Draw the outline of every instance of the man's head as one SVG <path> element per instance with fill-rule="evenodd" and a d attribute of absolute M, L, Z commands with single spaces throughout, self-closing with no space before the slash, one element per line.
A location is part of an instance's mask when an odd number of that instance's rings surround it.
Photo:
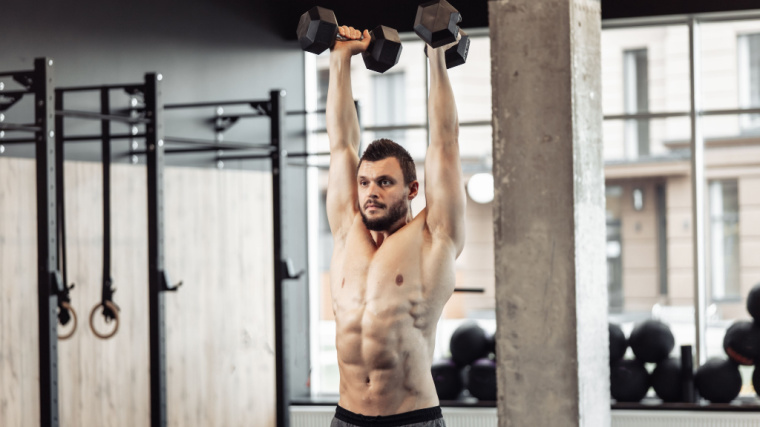
<path fill-rule="evenodd" d="M 419 184 L 416 177 L 416 169 L 413 159 L 405 149 L 398 144 L 388 139 L 379 139 L 371 143 L 364 152 L 358 165 L 357 180 L 359 210 L 365 225 L 369 230 L 378 231 L 385 231 L 401 220 L 407 217 L 410 207 L 411 200 L 417 195 Z"/>

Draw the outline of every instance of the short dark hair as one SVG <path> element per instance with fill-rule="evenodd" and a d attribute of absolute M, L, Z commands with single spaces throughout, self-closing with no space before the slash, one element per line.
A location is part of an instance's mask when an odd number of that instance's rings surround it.
<path fill-rule="evenodd" d="M 397 159 L 401 168 L 406 186 L 417 179 L 416 174 L 416 167 L 413 159 L 406 149 L 392 140 L 383 138 L 374 141 L 368 145 L 361 157 L 359 164 L 364 160 L 372 162 L 378 161 L 392 157 Z"/>

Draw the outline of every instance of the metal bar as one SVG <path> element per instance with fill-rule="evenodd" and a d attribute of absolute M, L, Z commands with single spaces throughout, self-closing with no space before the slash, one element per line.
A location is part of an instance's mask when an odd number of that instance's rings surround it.
<path fill-rule="evenodd" d="M 253 154 L 251 155 L 226 156 L 219 156 L 214 160 L 220 160 L 224 161 L 233 160 L 251 160 L 270 159 L 273 155 L 259 155 Z"/>
<path fill-rule="evenodd" d="M 212 107 L 231 105 L 250 105 L 254 108 L 262 107 L 267 108 L 269 101 L 267 100 L 240 100 L 238 101 L 223 101 L 213 102 L 191 103 L 187 103 L 167 104 L 163 106 L 164 110 L 197 108 Z"/>
<path fill-rule="evenodd" d="M 195 139 L 191 138 L 172 137 L 164 137 L 164 142 L 192 144 L 217 147 L 225 149 L 230 148 L 230 149 L 235 148 L 260 149 L 273 150 L 272 145 L 267 143 L 226 142 L 222 144 L 212 140 Z"/>
<path fill-rule="evenodd" d="M 144 91 L 144 84 L 114 84 L 112 85 L 105 85 L 83 86 L 57 88 L 56 92 L 66 92 L 89 91 L 114 90 L 120 89 L 129 90 L 135 90 Z"/>
<path fill-rule="evenodd" d="M 65 158 L 64 139 L 64 122 L 62 117 L 56 115 L 55 120 L 56 169 L 56 203 L 57 207 L 58 253 L 58 266 L 61 273 L 64 286 L 68 284 L 67 269 L 66 223 L 65 216 L 65 186 L 64 163 Z M 64 100 L 63 93 L 55 92 L 55 109 L 63 108 Z"/>
<path fill-rule="evenodd" d="M 455 287 L 454 292 L 467 293 L 485 293 L 485 289 L 483 288 L 456 288 Z"/>
<path fill-rule="evenodd" d="M 65 136 L 63 141 L 70 142 L 74 142 L 91 141 L 102 140 L 103 135 L 78 135 L 74 136 Z M 125 139 L 132 139 L 145 138 L 147 134 L 141 133 L 137 134 L 113 134 L 108 136 L 110 140 Z"/>
<path fill-rule="evenodd" d="M 423 124 L 408 124 L 404 125 L 371 126 L 366 126 L 361 131 L 371 131 L 375 132 L 380 131 L 406 130 L 423 129 L 427 129 L 427 125 Z M 468 127 L 491 126 L 492 122 L 489 120 L 483 120 L 481 121 L 474 121 L 462 122 L 458 125 L 461 127 Z M 327 129 L 323 128 L 312 130 L 312 133 L 325 133 Z"/>
<path fill-rule="evenodd" d="M 728 115 L 751 114 L 755 114 L 760 113 L 760 108 L 744 108 L 742 109 L 735 109 L 713 110 L 709 110 L 701 111 L 700 115 L 704 116 L 723 115 Z"/>
<path fill-rule="evenodd" d="M 282 145 L 282 125 L 285 114 L 284 107 L 285 90 L 274 90 L 270 92 L 271 99 L 270 122 L 271 142 L 275 149 L 271 154 L 273 211 L 273 239 L 275 326 L 276 390 L 276 419 L 278 427 L 289 427 L 289 397 L 286 341 L 285 337 L 288 333 L 285 320 L 285 304 L 283 288 L 284 283 L 283 268 L 282 229 L 282 197 L 281 193 L 282 177 L 282 168 L 280 152 Z"/>
<path fill-rule="evenodd" d="M 287 110 L 286 115 L 300 115 L 321 114 L 325 114 L 327 110 L 323 109 L 319 109 L 317 110 L 312 111 L 302 110 L 296 110 L 288 111 Z"/>
<path fill-rule="evenodd" d="M 39 379 L 40 424 L 44 427 L 55 427 L 59 426 L 58 404 L 57 309 L 58 299 L 52 285 L 52 280 L 57 274 L 58 263 L 57 256 L 57 244 L 55 150 L 54 112 L 53 97 L 53 82 L 54 76 L 53 61 L 46 58 L 38 58 L 34 60 L 33 86 L 35 97 L 35 122 L 41 128 L 37 131 L 36 156 L 37 222 L 38 277 Z"/>
<path fill-rule="evenodd" d="M 104 115 L 101 113 L 90 112 L 86 111 L 68 110 L 63 110 L 61 111 L 56 111 L 56 115 L 62 115 L 69 118 L 89 119 L 104 120 L 110 120 L 133 124 L 136 123 L 151 123 L 151 120 L 146 118 L 137 118 L 128 116 L 116 115 Z"/>
<path fill-rule="evenodd" d="M 23 70 L 23 71 L 7 71 L 0 72 L 0 77 L 2 77 L 13 76 L 13 77 L 22 75 L 30 77 L 33 76 L 34 71 L 27 70 Z"/>
<path fill-rule="evenodd" d="M 21 96 L 34 93 L 33 90 L 15 90 L 13 91 L 0 91 L 0 97 L 8 97 L 12 98 L 17 96 Z"/>
<path fill-rule="evenodd" d="M 229 150 L 233 151 L 240 150 L 247 150 L 251 148 L 243 147 L 233 147 L 197 147 L 187 148 L 169 149 L 165 149 L 164 152 L 166 155 L 173 154 L 181 154 L 204 153 L 215 151 L 222 151 Z M 131 151 L 127 154 L 132 155 L 143 155 L 147 154 L 147 151 Z M 271 155 L 260 155 L 264 158 L 269 158 Z M 220 156 L 219 159 L 228 159 L 230 158 Z"/>
<path fill-rule="evenodd" d="M 691 113 L 687 111 L 685 112 L 676 112 L 654 113 L 635 113 L 627 114 L 609 115 L 605 115 L 603 119 L 606 120 L 617 120 L 640 119 L 657 119 L 675 117 L 689 117 Z"/>
<path fill-rule="evenodd" d="M 705 223 L 704 214 L 704 188 L 705 184 L 704 165 L 704 144 L 699 115 L 701 104 L 700 46 L 699 25 L 696 18 L 692 18 L 689 23 L 690 77 L 691 119 L 691 169 L 692 203 L 692 228 L 694 279 L 694 302 L 696 353 L 696 367 L 701 366 L 706 360 L 705 325 L 705 252 L 704 227 Z"/>
<path fill-rule="evenodd" d="M 103 263 L 102 286 L 102 301 L 105 310 L 106 296 L 110 294 L 111 288 L 111 241 L 110 189 L 111 177 L 110 179 L 111 156 L 111 123 L 109 119 L 104 118 L 101 122 L 101 132 L 102 136 L 101 147 L 102 154 L 103 198 Z M 108 88 L 102 88 L 100 94 L 101 114 L 105 117 L 110 116 L 110 93 Z"/>
<path fill-rule="evenodd" d="M 293 157 L 294 158 L 302 157 L 319 156 L 329 156 L 331 152 L 316 152 L 312 153 L 306 152 L 287 152 L 286 151 L 285 156 L 289 158 Z"/>
<path fill-rule="evenodd" d="M 20 131 L 33 132 L 37 132 L 41 130 L 41 126 L 36 126 L 32 124 L 18 124 L 4 123 L 0 123 L 0 130 L 7 131 Z"/>
<path fill-rule="evenodd" d="M 10 138 L 12 139 L 0 139 L 0 144 L 8 145 L 17 144 L 35 143 L 37 139 L 21 139 L 23 138 L 16 139 Z"/>
<path fill-rule="evenodd" d="M 713 22 L 760 19 L 760 9 L 752 9 L 750 10 L 742 10 L 723 12 L 716 12 L 702 13 L 687 15 L 682 14 L 677 15 L 641 17 L 633 18 L 609 19 L 602 21 L 602 30 L 652 26 L 681 25 L 688 25 L 691 19 L 701 22 Z"/>
<path fill-rule="evenodd" d="M 149 300 L 150 372 L 151 427 L 167 427 L 167 397 L 166 393 L 167 381 L 166 377 L 165 310 L 162 276 L 164 267 L 163 214 L 163 169 L 164 159 L 162 118 L 163 112 L 161 107 L 160 90 L 162 75 L 151 73 L 145 76 L 145 97 L 146 117 L 153 121 L 146 126 L 146 145 L 148 149 L 147 163 L 148 225 Z"/>

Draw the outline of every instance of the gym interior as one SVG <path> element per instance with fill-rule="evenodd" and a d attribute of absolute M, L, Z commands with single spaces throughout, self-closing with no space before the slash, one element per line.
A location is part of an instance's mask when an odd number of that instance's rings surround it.
<path fill-rule="evenodd" d="M 108 2 L 38 0 L 3 4 L 0 31 L 0 426 L 317 426 L 330 424 L 340 395 L 335 322 L 329 287 L 332 239 L 325 211 L 329 148 L 325 121 L 330 54 L 305 52 L 296 32 L 302 14 L 316 6 L 332 9 L 339 23 L 369 29 L 384 25 L 398 30 L 403 51 L 387 72 L 370 71 L 358 57 L 352 63 L 355 106 L 361 129 L 360 148 L 378 138 L 392 138 L 410 151 L 424 188 L 424 160 L 430 134 L 427 99 L 429 72 L 424 43 L 413 30 L 419 2 L 209 0 Z M 455 263 L 456 287 L 438 322 L 432 371 L 446 426 L 760 426 L 760 212 L 760 7 L 751 0 L 675 2 L 613 0 L 451 0 L 470 39 L 465 61 L 448 72 L 458 106 L 460 155 L 467 195 L 465 248 Z M 414 215 L 426 206 L 422 197 L 412 203 Z"/>

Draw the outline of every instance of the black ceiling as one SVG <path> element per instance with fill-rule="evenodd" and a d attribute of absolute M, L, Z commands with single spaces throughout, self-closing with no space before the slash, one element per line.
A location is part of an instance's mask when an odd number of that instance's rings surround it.
<path fill-rule="evenodd" d="M 332 9 L 335 13 L 339 23 L 360 28 L 371 28 L 381 24 L 395 28 L 401 32 L 407 32 L 412 30 L 417 5 L 425 0 L 389 0 L 375 1 L 323 0 L 269 0 L 264 7 L 268 8 L 278 32 L 284 39 L 295 40 L 295 31 L 299 16 L 305 11 L 316 5 Z M 608 19 L 649 16 L 760 9 L 760 0 L 602 0 L 602 19 Z M 448 0 L 461 12 L 463 19 L 461 26 L 465 28 L 488 27 L 488 0 Z"/>

